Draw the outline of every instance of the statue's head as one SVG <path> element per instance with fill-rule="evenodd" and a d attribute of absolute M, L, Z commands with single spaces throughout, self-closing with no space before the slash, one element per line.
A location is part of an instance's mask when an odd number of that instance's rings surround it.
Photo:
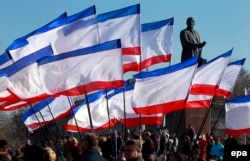
<path fill-rule="evenodd" d="M 195 24 L 195 21 L 193 17 L 188 17 L 186 21 L 187 27 L 189 28 L 193 28 Z"/>

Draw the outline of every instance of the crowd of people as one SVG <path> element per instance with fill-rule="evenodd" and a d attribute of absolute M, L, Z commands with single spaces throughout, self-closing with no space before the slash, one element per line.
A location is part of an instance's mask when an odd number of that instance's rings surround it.
<path fill-rule="evenodd" d="M 124 135 L 120 133 L 106 134 L 85 133 L 84 136 L 78 139 L 74 137 L 68 136 L 63 139 L 57 139 L 53 141 L 33 142 L 29 140 L 22 146 L 18 147 L 14 152 L 8 149 L 8 142 L 5 140 L 0 140 L 0 161 L 214 161 L 224 161 L 224 150 L 225 146 L 237 145 L 237 140 L 233 137 L 230 136 L 222 143 L 219 137 L 215 137 L 212 135 L 202 135 L 197 139 L 193 130 L 192 127 L 187 127 L 181 138 L 178 138 L 175 133 L 171 134 L 165 129 L 159 132 L 155 132 L 148 130 L 144 130 L 140 135 L 134 132 L 128 133 Z"/>

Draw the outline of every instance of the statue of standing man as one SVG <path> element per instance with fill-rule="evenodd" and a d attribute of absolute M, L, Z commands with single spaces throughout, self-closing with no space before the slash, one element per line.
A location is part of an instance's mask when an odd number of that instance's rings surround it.
<path fill-rule="evenodd" d="M 200 39 L 199 33 L 195 30 L 194 31 L 195 21 L 193 17 L 188 17 L 186 21 L 187 27 L 180 32 L 180 38 L 182 47 L 181 62 L 182 62 L 196 55 L 199 55 L 200 59 L 199 61 L 199 65 L 202 65 L 206 60 L 202 58 L 201 57 L 202 48 L 206 45 L 206 42 L 204 40 L 201 44 Z"/>

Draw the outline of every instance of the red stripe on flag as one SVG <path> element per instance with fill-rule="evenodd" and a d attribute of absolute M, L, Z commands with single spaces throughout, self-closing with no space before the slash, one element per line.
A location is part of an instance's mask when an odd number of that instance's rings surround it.
<path fill-rule="evenodd" d="M 196 101 L 188 101 L 186 104 L 186 108 L 208 108 L 210 106 L 211 102 L 211 100 L 200 100 Z"/>
<path fill-rule="evenodd" d="M 245 128 L 247 129 L 241 129 L 237 130 L 233 129 L 235 130 L 231 129 L 225 129 L 225 132 L 229 135 L 234 136 L 238 136 L 242 135 L 246 133 L 249 133 L 250 132 L 250 128 Z"/>
<path fill-rule="evenodd" d="M 120 122 L 123 124 L 125 124 L 126 121 L 126 127 L 129 128 L 139 126 L 140 124 L 145 125 L 161 125 L 162 123 L 162 117 L 141 117 L 141 121 L 138 115 L 138 118 L 127 118 L 125 122 L 125 119 L 121 119 Z"/>
<path fill-rule="evenodd" d="M 231 92 L 227 90 L 219 89 L 216 91 L 216 96 L 221 97 L 227 97 L 228 98 L 231 94 Z"/>
<path fill-rule="evenodd" d="M 165 114 L 170 113 L 174 111 L 181 110 L 185 109 L 185 102 L 187 101 L 183 100 L 178 100 L 180 101 L 177 101 L 166 103 L 155 105 L 144 107 L 135 107 L 133 108 L 136 114 L 147 114 L 145 115 L 152 114 L 158 114 L 160 113 Z"/>
<path fill-rule="evenodd" d="M 88 84 L 82 85 L 84 86 L 79 86 L 59 93 L 62 95 L 71 96 L 75 96 L 90 92 L 102 89 L 108 88 L 123 87 L 124 85 L 124 81 L 122 80 L 118 80 L 116 81 L 105 82 L 99 81 L 100 82 L 95 81 L 97 82 L 92 82 Z"/>
<path fill-rule="evenodd" d="M 210 95 L 214 95 L 218 86 L 216 85 L 200 84 L 196 84 L 192 85 L 190 92 L 191 94 L 195 94 Z"/>
<path fill-rule="evenodd" d="M 130 71 L 139 72 L 140 71 L 140 67 L 139 64 L 138 64 L 135 62 L 131 63 L 123 64 L 123 72 L 125 73 Z"/>
<path fill-rule="evenodd" d="M 57 116 L 53 119 L 46 121 L 40 121 L 39 123 L 35 123 L 28 125 L 32 130 L 34 130 L 42 126 L 55 121 L 56 120 L 58 120 L 64 118 L 70 114 L 72 108 L 74 108 L 74 106 L 72 106 L 72 107 L 68 109 L 68 110 L 63 113 L 61 113 L 61 114 Z"/>
<path fill-rule="evenodd" d="M 140 55 L 141 53 L 141 47 L 129 47 L 125 48 L 122 48 L 122 55 Z"/>
<path fill-rule="evenodd" d="M 171 60 L 172 54 L 163 54 L 161 55 L 155 56 L 145 60 L 142 62 L 141 63 L 141 69 L 143 69 L 147 68 L 152 65 L 165 62 L 171 62 Z"/>
<path fill-rule="evenodd" d="M 80 127 L 80 125 L 78 125 L 78 127 L 75 125 L 71 125 L 67 124 L 65 125 L 64 126 L 64 130 L 75 132 L 80 132 L 78 131 L 83 132 L 93 132 L 91 131 L 93 130 L 89 128 Z M 93 129 L 94 131 L 98 131 L 105 130 L 109 128 L 109 122 L 108 122 L 104 124 L 103 125 L 97 128 L 95 128 Z M 110 125 L 111 127 L 115 126 L 116 122 L 115 119 L 111 119 L 110 121 Z"/>

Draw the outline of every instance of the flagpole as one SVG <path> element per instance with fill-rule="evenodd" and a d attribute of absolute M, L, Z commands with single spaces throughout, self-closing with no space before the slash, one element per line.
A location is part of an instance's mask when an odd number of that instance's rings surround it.
<path fill-rule="evenodd" d="M 38 116 L 37 117 L 35 110 L 34 112 L 34 107 L 30 104 L 32 112 L 33 112 L 36 118 L 42 129 L 42 132 L 44 136 L 47 140 L 49 143 L 49 139 L 45 132 L 43 128 L 44 128 L 42 125 L 42 124 L 39 119 Z"/>
<path fill-rule="evenodd" d="M 123 101 L 124 115 L 124 136 L 126 136 L 127 128 L 126 114 L 126 110 L 125 99 L 125 90 L 123 86 L 122 90 L 123 88 Z"/>
<path fill-rule="evenodd" d="M 211 110 L 213 101 L 214 101 L 215 97 L 213 96 L 212 100 L 210 104 L 210 105 L 206 111 L 206 112 L 203 119 L 200 127 L 197 133 L 196 139 L 198 140 L 202 130 L 206 122 L 208 116 Z"/>
<path fill-rule="evenodd" d="M 215 122 L 211 130 L 210 134 L 212 134 L 214 129 L 215 129 L 215 125 L 216 125 L 221 115 L 224 110 L 224 109 L 223 107 L 220 111 L 220 112 L 217 117 Z"/>
<path fill-rule="evenodd" d="M 106 104 L 108 117 L 109 127 L 109 131 L 111 137 L 111 130 L 110 117 L 109 107 L 108 100 L 107 91 L 105 88 L 105 90 Z"/>
<path fill-rule="evenodd" d="M 92 120 L 90 109 L 88 97 L 87 93 L 85 93 L 85 98 L 88 112 L 90 124 L 91 130 L 93 133 L 94 131 Z"/>
<path fill-rule="evenodd" d="M 70 104 L 70 111 L 72 112 L 70 112 L 73 117 L 74 120 L 77 128 L 79 137 L 81 138 L 81 135 L 77 121 L 74 114 L 73 115 L 73 110 L 72 106 L 74 106 L 76 105 L 73 105 L 73 101 L 68 97 L 70 96 L 67 96 L 69 104 Z M 72 101 L 72 102 L 71 103 L 71 101 Z"/>
<path fill-rule="evenodd" d="M 51 140 L 55 146 L 56 150 L 59 151 L 58 145 L 55 143 L 55 139 L 53 139 L 53 136 L 49 128 L 45 125 L 45 127 L 46 127 L 48 131 L 50 136 L 51 136 Z M 36 105 L 38 112 L 39 110 L 39 113 L 45 123 L 45 120 L 41 112 L 36 103 L 34 104 Z M 50 112 L 51 112 L 49 105 L 48 105 Z M 46 99 L 46 103 L 48 104 L 47 101 Z M 53 116 L 53 115 L 52 114 L 52 116 Z M 54 119 L 54 118 L 53 117 L 53 119 Z M 55 123 L 56 123 L 56 122 L 55 121 Z"/>
<path fill-rule="evenodd" d="M 35 104 L 35 105 L 40 115 L 44 122 L 46 122 L 41 112 L 36 103 Z M 45 125 L 44 125 L 48 131 L 50 136 L 51 136 L 51 139 L 54 140 L 53 137 L 53 136 L 49 128 Z"/>
<path fill-rule="evenodd" d="M 57 123 L 52 112 L 49 104 L 47 100 L 48 99 L 45 99 L 50 113 L 54 122 L 55 122 L 56 126 L 56 128 L 59 133 L 60 139 L 62 136 L 61 131 L 60 131 Z"/>

